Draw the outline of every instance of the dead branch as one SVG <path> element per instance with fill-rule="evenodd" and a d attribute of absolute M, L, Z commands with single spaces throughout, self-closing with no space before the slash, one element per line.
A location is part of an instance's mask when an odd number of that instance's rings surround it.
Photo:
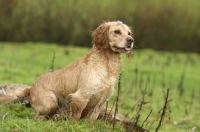
<path fill-rule="evenodd" d="M 51 65 L 50 68 L 50 72 L 53 72 L 54 70 L 54 64 L 55 56 L 55 52 L 54 52 Z"/>
<path fill-rule="evenodd" d="M 106 118 L 106 111 L 103 118 L 103 119 L 106 123 L 107 122 Z M 108 108 L 108 101 L 106 101 L 106 107 L 105 112 Z"/>
<path fill-rule="evenodd" d="M 179 94 L 180 100 L 183 95 L 184 91 L 183 84 L 185 76 L 184 73 L 181 75 L 181 79 L 178 85 L 179 93 Z"/>
<path fill-rule="evenodd" d="M 165 79 L 164 66 L 162 68 L 162 88 L 164 89 L 166 85 L 165 83 Z"/>
<path fill-rule="evenodd" d="M 121 72 L 119 75 L 118 88 L 118 90 L 116 98 L 116 105 L 115 109 L 114 116 L 113 129 L 115 125 L 116 114 L 118 113 L 118 107 L 119 97 L 121 86 Z"/>
<path fill-rule="evenodd" d="M 142 98 L 138 106 L 137 114 L 138 116 L 141 111 L 143 106 L 143 105 L 149 103 L 144 101 L 145 99 L 145 95 L 147 94 L 146 90 L 147 88 L 147 84 L 146 82 L 145 90 L 142 91 Z"/>
<path fill-rule="evenodd" d="M 152 108 L 150 112 L 142 124 L 141 128 L 142 127 L 143 127 L 144 124 L 147 120 L 151 114 L 152 112 Z"/>
<path fill-rule="evenodd" d="M 151 97 L 153 96 L 154 89 L 155 87 L 156 79 L 156 75 L 154 75 L 152 88 L 151 89 L 148 95 Z"/>
<path fill-rule="evenodd" d="M 154 119 L 151 124 L 152 125 L 150 125 L 148 130 L 150 130 L 152 126 L 155 121 Z"/>
<path fill-rule="evenodd" d="M 144 101 L 145 100 L 145 96 L 147 92 L 146 91 L 147 87 L 147 83 L 144 91 L 142 91 L 142 98 L 138 105 L 138 109 L 135 117 L 128 127 L 127 128 L 127 132 L 130 132 L 130 130 L 136 130 L 136 125 L 138 128 L 138 124 L 137 126 L 139 120 L 140 114 L 141 111 L 144 104 L 149 103 Z"/>
<path fill-rule="evenodd" d="M 191 112 L 193 104 L 195 97 L 195 90 L 193 88 L 191 95 L 190 105 L 189 109 Z"/>
<path fill-rule="evenodd" d="M 139 112 L 135 117 L 131 123 L 130 121 L 130 123 L 127 127 L 126 132 L 132 132 L 130 131 L 136 128 L 134 127 L 139 126 L 137 124 L 140 116 Z"/>
<path fill-rule="evenodd" d="M 134 71 L 135 71 L 136 78 L 135 79 L 135 88 L 137 88 L 138 78 L 138 67 L 136 63 L 136 67 Z"/>
<path fill-rule="evenodd" d="M 169 96 L 169 89 L 168 87 L 167 92 L 165 97 L 165 101 L 162 111 L 158 125 L 155 131 L 156 132 L 158 131 L 161 126 L 163 120 L 167 110 L 168 106 L 168 104 L 170 100 L 168 100 Z"/>
<path fill-rule="evenodd" d="M 141 88 L 144 81 L 143 78 L 143 71 L 140 76 L 139 83 L 138 85 L 140 85 L 137 87 Z"/>

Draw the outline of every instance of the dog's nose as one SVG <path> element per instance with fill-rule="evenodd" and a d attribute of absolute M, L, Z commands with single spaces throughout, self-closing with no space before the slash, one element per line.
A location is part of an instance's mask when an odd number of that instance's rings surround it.
<path fill-rule="evenodd" d="M 132 39 L 134 38 L 129 37 L 127 38 L 127 42 L 130 46 L 132 44 L 134 40 Z"/>

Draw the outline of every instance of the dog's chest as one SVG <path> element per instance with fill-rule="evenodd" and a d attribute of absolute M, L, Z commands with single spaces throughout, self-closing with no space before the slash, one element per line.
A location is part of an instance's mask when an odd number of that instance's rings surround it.
<path fill-rule="evenodd" d="M 102 69 L 95 70 L 91 70 L 91 75 L 93 79 L 91 79 L 91 81 L 93 84 L 89 91 L 88 90 L 86 95 L 90 96 L 90 97 L 87 108 L 88 107 L 91 108 L 98 104 L 100 102 L 107 100 L 112 94 L 114 90 L 115 81 L 117 77 L 117 75 L 112 75 L 105 70 L 107 69 L 100 68 Z"/>
<path fill-rule="evenodd" d="M 96 90 L 98 89 L 93 89 L 92 93 L 91 91 L 92 95 L 91 93 L 90 97 L 87 107 L 89 108 L 93 108 L 99 103 L 105 102 L 112 94 L 114 90 L 114 87 L 110 86 L 112 87 L 101 87 L 103 88 Z"/>
<path fill-rule="evenodd" d="M 91 57 L 86 65 L 86 67 L 82 70 L 81 75 L 79 82 L 80 93 L 85 97 L 87 97 L 88 101 L 88 103 L 87 107 L 89 107 L 91 108 L 95 106 L 99 103 L 104 102 L 111 96 L 114 90 L 114 86 L 117 78 L 118 78 L 118 74 L 120 66 L 120 61 L 118 57 L 117 57 L 113 59 L 112 57 L 108 59 L 102 56 L 97 56 L 99 57 Z"/>

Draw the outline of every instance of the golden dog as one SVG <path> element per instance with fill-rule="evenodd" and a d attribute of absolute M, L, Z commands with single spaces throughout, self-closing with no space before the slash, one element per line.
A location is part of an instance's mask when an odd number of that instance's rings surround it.
<path fill-rule="evenodd" d="M 17 95 L 13 95 L 6 99 L 6 95 L 4 98 L 0 98 L 0 102 L 11 102 L 17 99 L 22 97 L 29 96 L 31 105 L 36 112 L 36 120 L 42 120 L 48 117 L 56 120 L 65 117 L 65 116 L 71 121 L 79 120 L 83 111 L 87 109 L 91 110 L 86 117 L 90 120 L 96 120 L 99 114 L 103 109 L 105 103 L 112 94 L 114 90 L 114 86 L 120 69 L 120 53 L 126 53 L 129 58 L 134 44 L 133 34 L 128 26 L 119 21 L 115 21 L 113 22 L 105 22 L 100 25 L 97 29 L 92 32 L 92 40 L 93 46 L 91 50 L 85 57 L 78 60 L 69 66 L 59 70 L 45 74 L 40 77 L 32 84 L 31 88 L 28 88 L 21 92 L 19 98 Z"/>

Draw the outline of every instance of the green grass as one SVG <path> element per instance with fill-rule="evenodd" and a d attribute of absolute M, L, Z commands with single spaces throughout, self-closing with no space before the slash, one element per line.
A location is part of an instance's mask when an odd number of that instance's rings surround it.
<path fill-rule="evenodd" d="M 200 108 L 199 94 L 200 90 L 200 75 L 199 77 L 200 69 L 200 55 L 192 53 L 172 52 L 165 52 L 150 50 L 152 49 L 141 50 L 133 49 L 133 59 L 129 60 L 126 59 L 125 55 L 122 55 L 122 64 L 123 62 L 122 73 L 119 112 L 124 114 L 129 119 L 133 118 L 136 114 L 138 103 L 142 97 L 142 90 L 146 89 L 147 93 L 144 100 L 150 103 L 144 105 L 142 110 L 140 113 L 139 125 L 141 125 L 149 113 L 152 108 L 153 110 L 149 118 L 145 123 L 145 128 L 149 128 L 152 122 L 154 122 L 150 130 L 154 131 L 157 126 L 159 117 L 158 113 L 164 104 L 164 96 L 163 91 L 167 92 L 167 88 L 170 88 L 170 92 L 169 99 L 172 99 L 170 106 L 171 113 L 168 112 L 165 117 L 162 126 L 159 131 L 160 132 L 178 131 L 185 132 L 191 131 L 193 127 L 198 126 L 199 128 L 200 114 L 199 110 Z M 31 85 L 37 77 L 49 71 L 53 55 L 55 51 L 55 55 L 54 70 L 59 69 L 68 65 L 77 59 L 84 56 L 90 49 L 78 47 L 64 47 L 53 44 L 49 45 L 44 43 L 33 43 L 29 42 L 22 45 L 20 44 L 7 43 L 1 42 L 0 45 L 0 85 L 11 83 L 23 84 L 27 84 Z M 11 105 L 0 105 L 0 117 L 8 112 L 8 115 L 5 119 L 0 121 L 0 131 L 4 132 L 17 131 L 32 132 L 47 131 L 51 132 L 58 131 L 83 131 L 81 132 L 90 131 L 124 131 L 118 124 L 114 130 L 113 130 L 111 125 L 109 125 L 101 121 L 96 121 L 93 125 L 84 120 L 71 125 L 68 121 L 62 121 L 54 122 L 50 120 L 39 122 L 34 121 L 34 113 L 33 109 L 24 106 L 20 104 L 13 104 Z M 181 76 L 184 75 L 184 79 L 182 84 L 183 92 L 180 96 L 180 89 L 178 86 L 181 81 Z M 108 103 L 111 108 L 116 97 L 116 91 Z M 174 122 L 178 122 L 179 125 L 174 125 Z"/>

